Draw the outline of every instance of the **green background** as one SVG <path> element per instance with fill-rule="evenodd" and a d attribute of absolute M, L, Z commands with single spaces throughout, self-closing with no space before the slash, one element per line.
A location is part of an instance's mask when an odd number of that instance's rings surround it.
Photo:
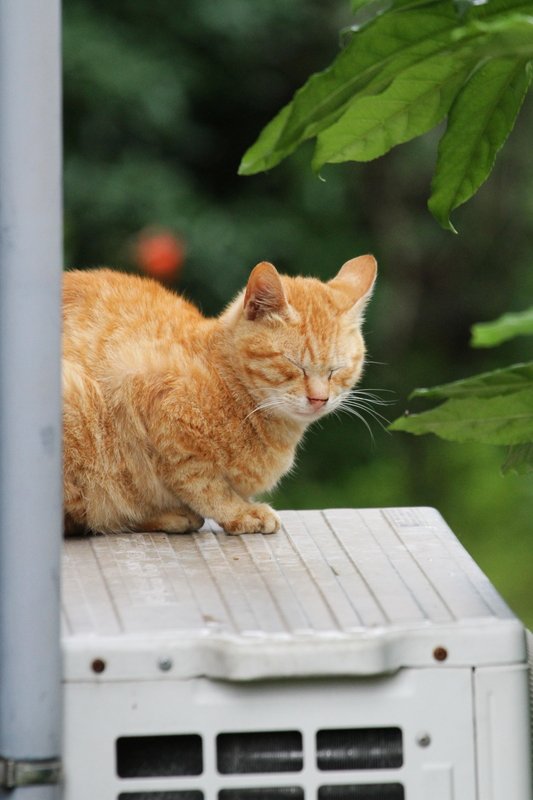
<path fill-rule="evenodd" d="M 65 264 L 81 268 L 105 265 L 136 272 L 134 244 L 140 232 L 156 225 L 173 231 L 186 245 L 186 261 L 175 286 L 209 314 L 217 313 L 245 283 L 250 270 L 259 260 L 271 260 L 281 271 L 331 278 L 346 259 L 372 251 L 380 263 L 379 281 L 365 322 L 369 361 L 361 388 L 388 391 L 381 396 L 393 403 L 381 410 L 391 421 L 405 411 L 425 408 L 421 401 L 407 403 L 409 391 L 533 357 L 533 340 L 521 338 L 489 351 L 469 349 L 469 326 L 533 304 L 533 162 L 530 142 L 533 104 L 531 95 L 489 181 L 469 204 L 454 215 L 459 237 L 439 229 L 426 208 L 438 137 L 432 133 L 370 164 L 324 167 L 320 180 L 312 174 L 306 148 L 268 174 L 245 178 L 236 175 L 240 159 L 259 132 L 311 73 L 328 65 L 339 47 L 339 29 L 350 22 L 348 3 L 341 0 L 198 0 L 182 3 L 161 0 L 64 0 Z M 296 470 L 270 498 L 276 507 L 435 505 L 522 620 L 533 626 L 533 575 L 531 526 L 533 490 L 532 478 L 500 475 L 503 449 L 446 443 L 435 438 L 390 434 L 369 418 L 372 437 L 361 422 L 346 415 L 344 419 L 328 419 L 308 433 Z"/>

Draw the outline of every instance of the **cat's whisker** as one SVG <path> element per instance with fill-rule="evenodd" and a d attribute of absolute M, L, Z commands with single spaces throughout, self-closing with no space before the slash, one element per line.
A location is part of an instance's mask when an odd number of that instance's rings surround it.
<path fill-rule="evenodd" d="M 391 421 L 378 412 L 371 408 L 362 406 L 357 407 L 362 411 L 366 411 L 380 426 L 384 430 L 388 429 L 386 427 Z"/>
<path fill-rule="evenodd" d="M 387 393 L 395 394 L 394 390 L 381 389 L 365 390 L 353 389 L 343 394 L 345 398 L 367 399 L 378 405 L 392 405 L 397 401 L 393 400 L 387 400 L 381 397 L 380 398 L 380 393 L 389 392 Z"/>
<path fill-rule="evenodd" d="M 374 398 L 367 395 L 361 396 L 352 395 L 345 395 L 340 401 L 338 405 L 346 409 L 352 407 L 366 410 L 373 415 L 376 415 L 387 422 L 389 421 L 376 409 L 379 407 L 394 405 L 393 401 L 385 401 L 380 398 Z"/>
<path fill-rule="evenodd" d="M 364 420 L 364 418 L 360 412 L 365 411 L 382 429 L 384 431 L 389 434 L 390 433 L 384 423 L 388 423 L 388 419 L 383 421 L 378 418 L 367 409 L 344 408 L 343 410 L 347 413 L 357 417 L 363 420 L 367 423 L 367 420 Z"/>
<path fill-rule="evenodd" d="M 348 408 L 352 408 L 359 409 L 366 411 L 376 418 L 379 418 L 387 422 L 388 422 L 387 418 L 382 414 L 374 408 L 375 403 L 371 402 L 371 401 L 359 398 L 360 399 L 355 399 L 351 398 L 344 401 L 341 405 L 348 409 Z"/>
<path fill-rule="evenodd" d="M 257 405 L 252 411 L 248 413 L 244 419 L 245 421 L 257 412 L 268 409 L 285 405 L 287 405 L 287 397 L 276 397 L 272 398 L 268 398 Z"/>
<path fill-rule="evenodd" d="M 373 445 L 375 442 L 374 435 L 372 430 L 367 420 L 361 414 L 357 412 L 357 410 L 351 407 L 350 408 L 346 407 L 339 407 L 337 411 L 345 411 L 350 414 L 356 417 L 364 424 L 368 431 Z"/>
<path fill-rule="evenodd" d="M 270 403 L 265 403 L 257 406 L 245 416 L 244 421 L 248 419 L 254 414 L 258 412 L 272 407 L 278 404 Z"/>
<path fill-rule="evenodd" d="M 369 395 L 358 395 L 347 398 L 342 402 L 348 403 L 351 402 L 359 403 L 360 402 L 364 402 L 381 407 L 395 405 L 397 401 L 390 400 L 386 400 Z"/>
<path fill-rule="evenodd" d="M 390 365 L 386 362 L 382 362 L 370 359 L 366 357 L 365 357 L 364 361 L 365 365 L 367 365 L 389 366 Z"/>
<path fill-rule="evenodd" d="M 378 388 L 373 388 L 359 389 L 355 388 L 348 391 L 347 394 L 359 394 L 370 393 L 374 394 L 378 396 L 383 393 L 396 394 L 392 389 Z"/>
<path fill-rule="evenodd" d="M 339 412 L 344 411 L 360 419 L 371 433 L 373 442 L 374 438 L 369 425 L 362 413 L 369 415 L 373 420 L 379 424 L 382 429 L 388 432 L 386 426 L 390 421 L 374 407 L 376 406 L 391 405 L 394 401 L 387 401 L 375 395 L 375 391 L 354 389 L 341 395 L 341 399 L 336 410 Z"/>

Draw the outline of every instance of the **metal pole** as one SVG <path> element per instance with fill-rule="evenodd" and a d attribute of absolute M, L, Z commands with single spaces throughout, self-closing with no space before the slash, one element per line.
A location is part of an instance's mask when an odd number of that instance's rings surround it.
<path fill-rule="evenodd" d="M 59 568 L 61 537 L 60 303 L 62 235 L 61 222 L 60 49 L 60 0 L 0 0 L 0 493 L 0 798 L 15 800 L 56 800 L 60 791 L 57 785 L 21 785 L 28 781 L 58 780 L 55 773 L 61 745 L 61 667 L 59 643 Z"/>

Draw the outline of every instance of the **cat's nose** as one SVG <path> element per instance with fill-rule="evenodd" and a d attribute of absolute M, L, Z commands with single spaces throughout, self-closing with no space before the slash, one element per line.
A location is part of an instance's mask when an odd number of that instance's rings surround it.
<path fill-rule="evenodd" d="M 325 398 L 309 397 L 308 395 L 307 400 L 314 410 L 318 410 L 324 406 L 328 401 L 329 398 Z"/>

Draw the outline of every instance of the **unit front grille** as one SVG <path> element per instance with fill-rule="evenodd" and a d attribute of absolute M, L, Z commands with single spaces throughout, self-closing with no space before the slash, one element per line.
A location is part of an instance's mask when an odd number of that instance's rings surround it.
<path fill-rule="evenodd" d="M 204 800 L 204 795 L 202 791 L 198 790 L 179 790 L 175 791 L 156 791 L 130 792 L 122 793 L 118 796 L 118 800 Z"/>
<path fill-rule="evenodd" d="M 184 735 L 119 737 L 116 741 L 116 765 L 118 777 L 127 778 L 182 776 L 194 776 L 199 775 L 203 772 L 202 739 L 198 734 Z"/>
<path fill-rule="evenodd" d="M 404 790 L 402 785 L 398 783 L 392 783 L 388 784 L 368 784 L 342 785 L 320 786 L 318 792 L 318 800 L 404 800 Z"/>
<path fill-rule="evenodd" d="M 264 731 L 258 732 L 224 733 L 217 736 L 217 769 L 222 774 L 229 774 L 293 772 L 303 770 L 303 743 L 302 734 L 297 731 Z"/>
<path fill-rule="evenodd" d="M 317 757 L 317 765 L 320 770 L 377 769 L 400 768 L 403 759 L 402 734 L 399 728 L 388 728 L 330 729 L 318 731 L 316 739 Z"/>
<path fill-rule="evenodd" d="M 290 786 L 288 787 L 279 787 L 233 788 L 223 789 L 218 792 L 218 800 L 304 800 L 304 793 L 302 787 Z"/>
<path fill-rule="evenodd" d="M 317 800 L 405 800 L 403 785 L 396 783 L 392 784 L 357 784 L 322 786 L 318 788 Z M 300 787 L 290 786 L 288 787 L 268 787 L 234 788 L 223 789 L 218 792 L 218 800 L 304 800 L 304 790 Z M 135 792 L 120 793 L 118 800 L 204 800 L 204 792 L 197 790 L 179 791 Z"/>
<path fill-rule="evenodd" d="M 404 787 L 397 782 L 375 783 L 354 780 L 318 785 L 311 795 L 295 782 L 279 779 L 280 786 L 261 785 L 260 776 L 254 779 L 255 786 L 228 786 L 228 776 L 280 774 L 280 778 L 304 770 L 304 735 L 296 730 L 275 731 L 236 731 L 219 733 L 213 741 L 203 742 L 200 734 L 141 736 L 124 736 L 116 740 L 116 770 L 120 778 L 172 777 L 181 779 L 196 778 L 191 788 L 153 791 L 129 791 L 120 793 L 118 800 L 204 800 L 204 793 L 200 776 L 204 775 L 204 747 L 215 748 L 217 773 L 227 779 L 218 790 L 218 800 L 305 800 L 355 800 L 404 800 Z M 375 770 L 398 769 L 404 764 L 402 730 L 398 727 L 321 729 L 314 735 L 313 767 L 321 772 L 334 771 L 353 772 Z"/>

